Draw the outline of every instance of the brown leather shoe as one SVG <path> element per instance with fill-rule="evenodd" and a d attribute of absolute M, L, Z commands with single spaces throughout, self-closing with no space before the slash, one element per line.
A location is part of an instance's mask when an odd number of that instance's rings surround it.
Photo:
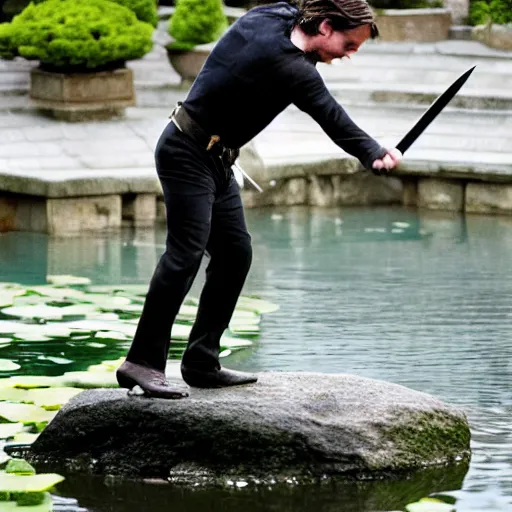
<path fill-rule="evenodd" d="M 195 369 L 181 365 L 181 371 L 183 379 L 189 386 L 200 388 L 220 388 L 232 386 L 244 385 L 257 382 L 257 377 L 256 375 L 223 368 L 210 370 Z"/>
<path fill-rule="evenodd" d="M 121 388 L 133 389 L 137 384 L 144 391 L 145 395 L 157 398 L 172 399 L 178 399 L 190 396 L 186 391 L 179 390 L 170 386 L 163 372 L 134 363 L 126 361 L 118 368 L 116 374 L 117 380 Z"/>

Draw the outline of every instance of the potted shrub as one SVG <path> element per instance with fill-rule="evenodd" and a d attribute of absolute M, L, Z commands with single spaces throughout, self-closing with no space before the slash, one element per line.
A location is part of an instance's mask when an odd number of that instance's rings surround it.
<path fill-rule="evenodd" d="M 490 47 L 502 50 L 512 50 L 512 0 L 479 0 L 471 3 L 470 10 L 470 23 L 474 26 L 472 30 L 472 38 Z"/>
<path fill-rule="evenodd" d="M 36 4 L 31 4 L 12 20 L 8 28 L 3 24 L 0 33 L 0 51 L 4 58 L 22 57 L 28 60 L 36 60 L 40 65 L 31 71 L 30 98 L 36 106 L 57 116 L 71 120 L 83 118 L 87 114 L 91 117 L 102 117 L 119 114 L 126 107 L 135 103 L 132 71 L 125 66 L 126 61 L 140 58 L 152 49 L 153 26 L 149 23 L 139 21 L 133 11 L 123 5 L 108 0 L 47 0 Z"/>
<path fill-rule="evenodd" d="M 443 0 L 369 0 L 376 14 L 381 40 L 388 41 L 407 41 L 430 42 L 448 39 L 452 21 L 451 10 L 443 8 Z"/>
<path fill-rule="evenodd" d="M 175 10 L 169 21 L 168 31 L 173 41 L 166 46 L 169 61 L 185 83 L 195 79 L 216 42 L 228 27 L 228 21 L 225 14 L 222 0 L 177 0 Z"/>

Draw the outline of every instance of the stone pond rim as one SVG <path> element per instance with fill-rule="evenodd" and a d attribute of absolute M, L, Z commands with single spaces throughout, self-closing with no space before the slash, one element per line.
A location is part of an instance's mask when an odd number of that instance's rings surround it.
<path fill-rule="evenodd" d="M 130 396 L 122 389 L 92 389 L 79 394 L 64 406 L 29 449 L 20 454 L 32 462 L 76 472 L 116 475 L 132 478 L 162 478 L 179 483 L 225 484 L 230 479 L 260 480 L 268 477 L 309 481 L 326 477 L 369 478 L 392 478 L 429 467 L 467 464 L 470 454 L 470 432 L 466 416 L 462 411 L 431 396 L 399 385 L 351 375 L 289 372 L 262 372 L 254 385 L 216 390 L 191 389 L 191 397 L 181 400 L 167 400 Z"/>

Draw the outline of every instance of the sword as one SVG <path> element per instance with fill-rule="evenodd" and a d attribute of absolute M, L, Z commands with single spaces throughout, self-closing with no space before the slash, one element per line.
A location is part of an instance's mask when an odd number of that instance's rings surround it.
<path fill-rule="evenodd" d="M 431 123 L 442 111 L 458 92 L 468 79 L 476 67 L 474 66 L 465 72 L 444 92 L 438 97 L 397 145 L 396 147 L 403 155 Z"/>

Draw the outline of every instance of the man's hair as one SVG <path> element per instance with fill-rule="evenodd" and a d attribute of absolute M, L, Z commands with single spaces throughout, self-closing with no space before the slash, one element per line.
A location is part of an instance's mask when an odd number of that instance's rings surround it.
<path fill-rule="evenodd" d="M 327 19 L 330 23 L 333 29 L 339 31 L 348 30 L 365 25 L 370 25 L 372 39 L 378 37 L 379 33 L 378 29 L 375 23 L 374 15 L 366 0 L 294 0 L 300 11 L 296 23 L 307 35 L 317 35 L 319 32 L 319 26 L 323 20 Z"/>

